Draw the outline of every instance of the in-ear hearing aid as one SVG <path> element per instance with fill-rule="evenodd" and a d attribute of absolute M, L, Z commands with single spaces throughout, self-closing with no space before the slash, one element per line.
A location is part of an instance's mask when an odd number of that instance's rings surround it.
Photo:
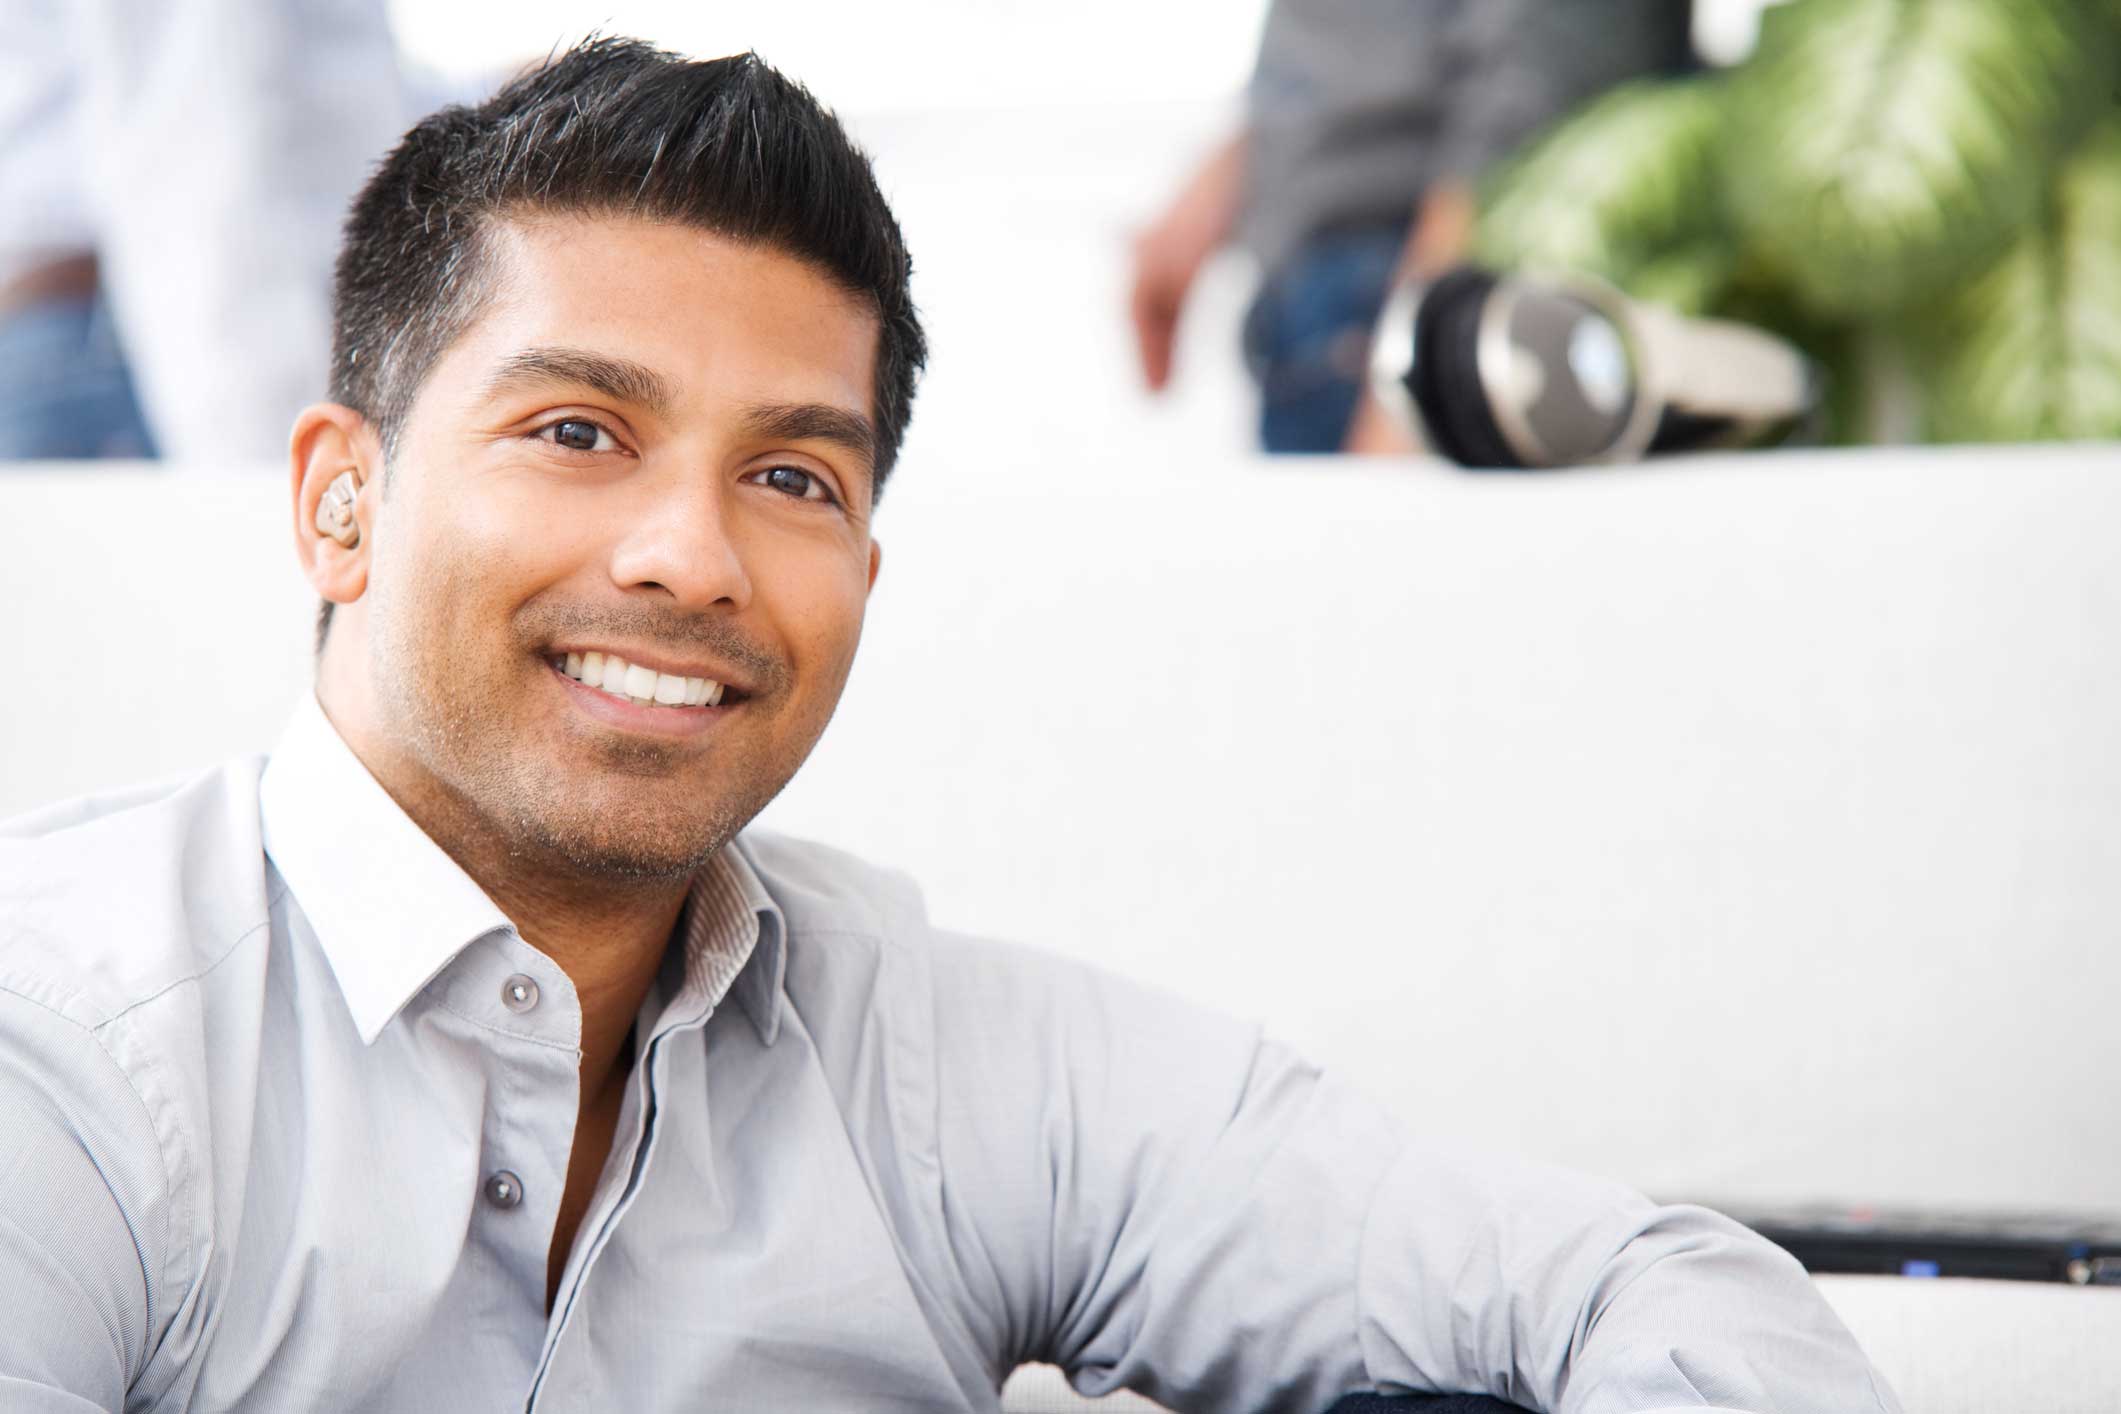
<path fill-rule="evenodd" d="M 315 520 L 317 532 L 350 549 L 359 543 L 360 533 L 352 508 L 358 489 L 356 474 L 349 470 L 333 479 L 318 503 Z"/>

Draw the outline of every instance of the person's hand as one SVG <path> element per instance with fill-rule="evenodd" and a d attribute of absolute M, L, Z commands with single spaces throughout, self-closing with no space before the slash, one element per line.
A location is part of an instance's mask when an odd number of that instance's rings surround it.
<path fill-rule="evenodd" d="M 1165 213 L 1135 237 L 1130 311 L 1144 382 L 1152 392 L 1162 390 L 1170 380 L 1177 327 L 1190 290 L 1203 265 L 1227 237 L 1234 224 L 1241 195 L 1244 141 L 1241 135 L 1223 144 L 1207 159 Z"/>
<path fill-rule="evenodd" d="M 1143 231 L 1134 241 L 1133 256 L 1134 273 L 1130 309 L 1143 379 L 1151 392 L 1161 391 L 1169 381 L 1178 322 L 1192 284 L 1208 254 L 1183 228 L 1175 228 L 1167 219 Z"/>
<path fill-rule="evenodd" d="M 1344 439 L 1343 452 L 1353 455 L 1404 456 L 1418 454 L 1427 450 L 1406 417 L 1386 406 L 1366 387 L 1361 395 Z"/>
<path fill-rule="evenodd" d="M 1471 185 L 1462 179 L 1448 177 L 1433 184 L 1421 202 L 1404 257 L 1402 275 L 1418 280 L 1429 281 L 1463 260 L 1470 250 L 1478 220 L 1478 203 Z"/>

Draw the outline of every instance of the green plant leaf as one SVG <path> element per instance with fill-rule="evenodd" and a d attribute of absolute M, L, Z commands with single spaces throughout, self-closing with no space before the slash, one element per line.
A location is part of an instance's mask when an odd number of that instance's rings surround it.
<path fill-rule="evenodd" d="M 1662 305 L 1688 315 L 1710 314 L 1732 284 L 1738 261 L 1728 238 L 1703 237 L 1646 257 L 1635 263 L 1618 283 L 1634 298 Z"/>
<path fill-rule="evenodd" d="M 1653 262 L 1670 261 L 1655 281 L 1702 308 L 1720 277 L 1711 267 L 1729 262 L 1712 251 L 1720 224 L 1714 164 L 1722 121 L 1717 79 L 1699 79 L 1636 82 L 1611 91 L 1545 133 L 1483 185 L 1482 212 L 1474 243 L 1475 257 L 1501 270 L 1530 269 L 1589 273 L 1645 297 L 1655 297 L 1635 285 Z"/>
<path fill-rule="evenodd" d="M 2104 122 L 2062 166 L 2047 202 L 1995 263 L 1944 302 L 1934 317 L 1914 326 L 1910 343 L 1926 353 L 1918 365 L 1927 391 L 1929 434 L 1943 441 L 2011 441 L 2121 437 L 2121 116 Z"/>
<path fill-rule="evenodd" d="M 2112 28 L 2078 0 L 1792 0 L 1765 15 L 1759 51 L 1733 78 L 1732 139 L 1725 168 L 1728 202 L 1743 232 L 1817 315 L 1829 318 L 1888 313 L 1929 296 L 1988 263 L 2035 212 L 2055 158 L 2096 114 L 2108 89 Z"/>

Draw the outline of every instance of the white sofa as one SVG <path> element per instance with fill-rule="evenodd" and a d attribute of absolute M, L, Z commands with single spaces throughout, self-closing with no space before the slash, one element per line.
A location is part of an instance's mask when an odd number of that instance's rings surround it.
<path fill-rule="evenodd" d="M 946 923 L 1043 943 L 1251 1015 L 1366 1082 L 1418 1126 L 1616 1174 L 1662 1196 L 1754 1203 L 1809 1199 L 2121 1211 L 2121 946 L 2121 447 L 1727 457 L 1559 476 L 1469 476 L 1423 462 L 1360 468 L 1304 461 L 1076 472 L 1059 459 L 907 466 L 877 520 L 886 555 L 863 652 L 838 720 L 767 821 L 907 868 Z M 0 477 L 0 600 L 17 674 L 0 710 L 0 811 L 268 746 L 305 677 L 311 604 L 293 571 L 281 477 L 54 472 Z M 2121 1290 L 1847 1278 L 1822 1284 L 1916 1412 L 2102 1414 L 2121 1408 Z M 1026 1371 L 1010 1391 L 1015 1408 L 1067 1408 L 1050 1372 Z"/>

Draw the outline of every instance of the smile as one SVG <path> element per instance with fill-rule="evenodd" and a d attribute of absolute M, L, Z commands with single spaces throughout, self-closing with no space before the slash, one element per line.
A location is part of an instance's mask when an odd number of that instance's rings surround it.
<path fill-rule="evenodd" d="M 711 679 L 662 673 L 613 655 L 593 651 L 585 653 L 573 652 L 547 659 L 555 670 L 572 679 L 616 699 L 640 706 L 686 707 L 720 707 L 725 697 L 724 685 Z"/>

